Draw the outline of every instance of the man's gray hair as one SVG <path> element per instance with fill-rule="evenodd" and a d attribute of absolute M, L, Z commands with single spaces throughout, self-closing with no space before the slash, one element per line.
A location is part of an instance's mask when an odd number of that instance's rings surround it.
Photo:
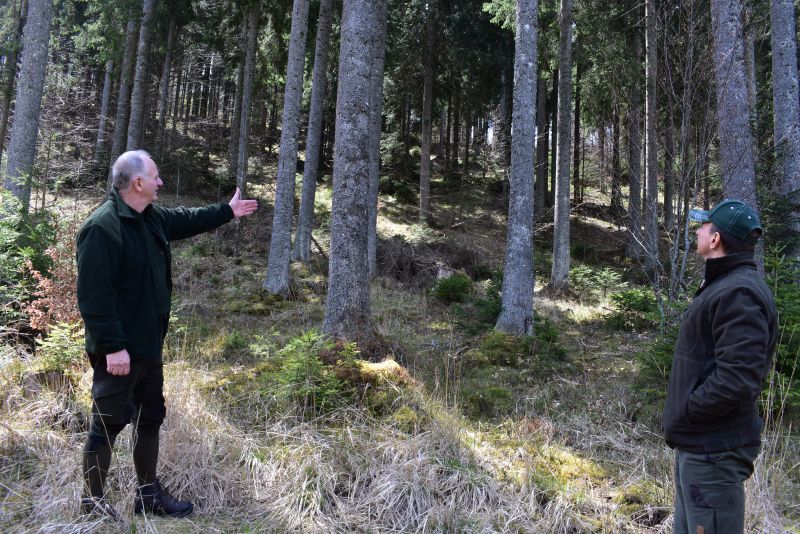
<path fill-rule="evenodd" d="M 150 158 L 149 153 L 143 150 L 128 151 L 122 154 L 117 158 L 112 167 L 112 185 L 119 191 L 123 191 L 127 190 L 132 179 L 137 176 L 143 176 L 146 171 L 145 158 Z"/>

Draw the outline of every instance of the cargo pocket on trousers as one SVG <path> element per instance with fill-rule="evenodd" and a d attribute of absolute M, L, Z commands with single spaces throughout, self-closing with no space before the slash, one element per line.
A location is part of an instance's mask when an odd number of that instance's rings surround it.
<path fill-rule="evenodd" d="M 128 423 L 133 412 L 133 406 L 130 398 L 131 374 L 123 376 L 106 376 L 101 381 L 96 381 L 92 384 L 93 414 L 97 424 L 108 425 L 124 425 Z"/>
<path fill-rule="evenodd" d="M 721 510 L 731 508 L 735 508 L 743 503 L 739 502 L 741 495 L 740 486 L 736 485 L 732 486 L 716 486 L 690 485 L 690 496 L 693 504 L 698 507 Z"/>

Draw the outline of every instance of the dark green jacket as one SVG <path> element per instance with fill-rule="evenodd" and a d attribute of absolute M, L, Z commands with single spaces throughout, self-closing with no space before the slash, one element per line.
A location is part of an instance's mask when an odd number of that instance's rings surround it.
<path fill-rule="evenodd" d="M 666 444 L 689 452 L 708 453 L 719 452 L 760 443 L 762 421 L 757 410 L 757 400 L 777 342 L 777 314 L 772 294 L 757 270 L 752 254 L 743 253 L 707 260 L 705 279 L 683 318 L 675 348 L 663 420 Z"/>
<path fill-rule="evenodd" d="M 88 353 L 105 354 L 127 349 L 132 357 L 160 357 L 172 288 L 170 241 L 190 237 L 215 228 L 231 220 L 234 214 L 228 204 L 217 204 L 202 208 L 166 208 L 152 204 L 138 216 L 113 189 L 107 201 L 87 218 L 77 236 L 77 259 L 78 271 L 77 296 L 79 308 L 85 324 L 85 345 Z M 162 258 L 151 258 L 144 231 L 149 231 L 154 238 Z M 153 284 L 153 276 L 166 276 L 166 283 Z M 166 318 L 158 309 L 158 303 L 166 303 Z"/>

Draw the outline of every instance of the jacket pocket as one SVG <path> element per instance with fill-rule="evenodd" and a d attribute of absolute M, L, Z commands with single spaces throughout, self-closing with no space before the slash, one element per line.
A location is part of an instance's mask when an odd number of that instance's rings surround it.
<path fill-rule="evenodd" d="M 666 433 L 678 430 L 688 430 L 691 426 L 687 415 L 688 401 L 691 394 L 697 387 L 701 378 L 702 368 L 702 362 L 687 357 L 676 350 L 673 362 L 668 389 L 667 402 L 665 407 L 663 425 Z"/>

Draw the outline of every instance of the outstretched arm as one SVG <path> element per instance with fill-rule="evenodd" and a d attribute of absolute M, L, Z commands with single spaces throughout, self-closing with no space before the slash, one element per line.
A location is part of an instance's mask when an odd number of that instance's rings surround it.
<path fill-rule="evenodd" d="M 232 209 L 235 218 L 239 218 L 243 216 L 247 216 L 255 212 L 258 206 L 256 200 L 245 200 L 241 199 L 240 189 L 237 187 L 236 191 L 233 197 L 230 201 L 229 204 Z"/>

